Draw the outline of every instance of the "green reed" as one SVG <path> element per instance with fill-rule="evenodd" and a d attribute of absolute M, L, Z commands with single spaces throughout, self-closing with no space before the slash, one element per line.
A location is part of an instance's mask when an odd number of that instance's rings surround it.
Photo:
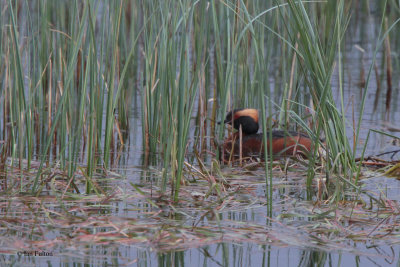
<path fill-rule="evenodd" d="M 182 173 L 186 151 L 189 126 L 195 101 L 200 68 L 194 68 L 192 54 L 193 48 L 191 40 L 193 14 L 198 5 L 204 8 L 204 3 L 188 1 L 166 1 L 158 3 L 147 3 L 143 5 L 144 21 L 148 21 L 145 26 L 144 37 L 144 55 L 145 67 L 144 78 L 146 82 L 142 99 L 142 105 L 144 148 L 146 152 L 161 151 L 163 159 L 163 177 L 161 183 L 161 189 L 165 192 L 168 181 L 172 182 L 173 198 L 177 202 L 183 174 Z M 205 52 L 196 59 L 204 61 Z"/>
<path fill-rule="evenodd" d="M 2 53 L 7 60 L 1 67 L 8 70 L 6 83 L 2 83 L 4 107 L 3 139 L 11 140 L 9 154 L 13 158 L 19 158 L 19 168 L 23 171 L 22 160 L 26 158 L 28 171 L 34 155 L 40 160 L 40 166 L 32 183 L 32 193 L 37 191 L 40 178 L 47 177 L 43 166 L 59 162 L 61 167 L 72 178 L 76 170 L 77 164 L 83 160 L 87 161 L 87 174 L 92 175 L 99 160 L 98 154 L 103 154 L 103 166 L 109 166 L 115 120 L 114 113 L 124 85 L 129 64 L 135 50 L 136 37 L 125 43 L 130 47 L 122 52 L 119 48 L 120 25 L 123 1 L 115 2 L 106 9 L 102 9 L 102 19 L 100 23 L 95 22 L 101 5 L 96 1 L 60 3 L 48 1 L 28 2 L 18 0 L 15 4 L 8 0 L 8 20 L 10 27 L 6 27 L 6 20 L 2 19 Z M 23 10 L 17 14 L 24 14 L 15 18 L 16 8 Z M 20 28 L 28 36 L 19 36 Z M 86 148 L 87 158 L 81 154 Z M 106 112 L 102 113 L 105 105 Z"/>
<path fill-rule="evenodd" d="M 268 140 L 273 118 L 279 119 L 281 129 L 299 128 L 311 134 L 317 144 L 322 131 L 326 135 L 327 159 L 327 176 L 336 175 L 343 176 L 350 184 L 355 167 L 355 148 L 351 148 L 346 134 L 345 101 L 343 97 L 343 42 L 353 5 L 346 1 L 247 1 L 243 0 L 221 1 L 74 1 L 65 2 L 47 1 L 8 1 L 0 10 L 6 10 L 0 18 L 1 34 L 0 90 L 2 106 L 1 151 L 13 160 L 11 164 L 19 166 L 20 170 L 30 170 L 33 161 L 40 161 L 36 176 L 29 181 L 31 192 L 38 193 L 43 185 L 41 181 L 52 176 L 47 168 L 56 166 L 64 171 L 72 181 L 78 165 L 84 165 L 87 177 L 115 166 L 115 154 L 122 148 L 130 129 L 130 111 L 136 104 L 141 112 L 144 164 L 161 164 L 163 174 L 160 183 L 163 193 L 171 184 L 173 200 L 178 200 L 180 188 L 184 175 L 183 167 L 190 151 L 215 151 L 218 158 L 218 145 L 214 143 L 214 137 L 219 141 L 224 139 L 224 126 L 214 124 L 225 116 L 227 110 L 240 107 L 254 107 L 260 109 L 264 141 Z M 340 103 L 334 103 L 331 83 L 334 70 L 338 71 Z M 308 185 L 314 176 L 317 154 L 315 149 L 310 161 Z M 272 166 L 266 162 L 266 183 L 271 190 Z M 389 16 L 388 33 L 392 28 L 398 10 L 394 7 Z M 315 112 L 309 116 L 306 111 L 311 102 Z M 140 103 L 132 102 L 132 96 L 140 97 Z M 365 2 L 360 12 L 368 12 Z M 92 189 L 88 181 L 86 190 L 89 194 Z M 398 69 L 398 62 L 394 59 L 393 68 Z M 359 123 L 356 131 L 357 141 L 360 129 Z M 272 159 L 272 153 L 267 153 L 267 159 Z M 189 131 L 196 128 L 194 137 Z M 21 165 L 26 158 L 27 166 Z M 307 124 L 310 116 L 312 125 Z"/>
<path fill-rule="evenodd" d="M 387 7 L 388 1 L 384 1 L 382 9 L 382 18 L 379 31 L 378 37 L 376 43 L 375 50 L 373 54 L 373 59 L 368 71 L 365 84 L 365 89 L 363 93 L 362 100 L 360 108 L 360 116 L 357 122 L 357 126 L 355 130 L 356 133 L 354 142 L 355 146 L 353 154 L 355 158 L 356 147 L 358 146 L 359 134 L 360 136 L 362 118 L 365 110 L 365 99 L 366 99 L 373 68 L 377 57 L 378 51 L 383 45 L 383 44 L 388 37 L 390 33 L 393 33 L 393 30 L 398 23 L 400 23 L 400 18 L 396 17 L 391 21 L 390 27 L 386 24 L 385 28 L 385 21 L 387 24 L 385 13 L 387 16 Z M 370 129 L 368 132 L 367 141 L 371 132 L 374 132 L 394 137 L 389 134 L 381 132 L 380 130 L 374 129 Z M 361 161 L 358 165 L 355 181 L 357 182 L 359 178 L 361 170 Z M 363 161 L 367 143 L 363 148 L 361 156 L 361 160 Z M 391 100 L 389 95 L 386 95 L 387 99 L 386 103 Z M 394 12 L 397 13 L 399 12 L 399 9 Z"/>
<path fill-rule="evenodd" d="M 331 1 L 325 4 L 321 8 L 325 15 L 320 18 L 312 18 L 308 12 L 311 8 L 306 8 L 306 4 L 299 1 L 297 2 L 289 0 L 287 8 L 279 7 L 283 18 L 289 18 L 286 27 L 293 47 L 299 46 L 295 50 L 300 66 L 300 70 L 304 77 L 305 90 L 309 90 L 315 110 L 315 134 L 314 138 L 316 145 L 322 130 L 325 134 L 328 160 L 327 161 L 327 168 L 328 172 L 342 173 L 347 177 L 351 177 L 354 170 L 352 163 L 352 151 L 346 135 L 346 120 L 344 116 L 344 102 L 342 97 L 340 105 L 342 108 L 341 112 L 336 107 L 333 97 L 331 85 L 331 80 L 336 64 L 336 55 L 341 52 L 342 39 L 346 29 L 349 18 L 349 14 L 345 12 L 344 5 L 344 1 L 335 2 Z M 313 157 L 311 157 L 307 183 L 311 186 L 311 181 L 314 176 L 314 166 L 316 157 L 317 145 Z M 339 57 L 338 71 L 340 80 L 342 69 L 341 62 Z M 314 25 L 322 25 L 326 26 L 320 30 Z M 339 81 L 340 87 L 343 82 Z"/>

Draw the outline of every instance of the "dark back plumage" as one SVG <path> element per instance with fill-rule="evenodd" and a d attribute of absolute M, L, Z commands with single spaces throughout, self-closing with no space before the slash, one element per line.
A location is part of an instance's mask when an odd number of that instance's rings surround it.
<path fill-rule="evenodd" d="M 237 158 L 240 150 L 240 145 L 242 146 L 242 157 L 262 156 L 264 154 L 263 133 L 257 133 L 259 128 L 258 117 L 258 111 L 255 109 L 235 109 L 235 110 L 228 112 L 225 118 L 224 123 L 232 125 L 238 131 L 241 125 L 243 134 L 242 143 L 240 144 L 239 134 L 235 133 L 224 141 L 223 149 L 225 154 L 225 160 Z M 279 130 L 275 131 L 272 131 L 272 139 L 267 142 L 268 151 L 272 147 L 272 153 L 276 155 L 291 156 L 298 154 L 300 154 L 306 157 L 312 148 L 312 141 L 308 135 L 306 134 L 293 131 L 286 131 Z M 268 139 L 271 133 L 267 133 L 267 137 Z"/>

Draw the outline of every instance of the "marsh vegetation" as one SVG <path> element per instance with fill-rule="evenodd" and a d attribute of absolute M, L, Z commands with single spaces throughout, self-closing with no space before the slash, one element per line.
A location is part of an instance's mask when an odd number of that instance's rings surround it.
<path fill-rule="evenodd" d="M 22 1 L 0 0 L 0 151 L 1 261 L 6 264 L 41 264 L 47 261 L 54 265 L 84 263 L 92 265 L 125 264 L 170 266 L 216 265 L 229 266 L 324 265 L 351 262 L 355 264 L 399 263 L 398 235 L 400 219 L 399 194 L 400 163 L 399 158 L 399 35 L 400 7 L 398 1 L 339 0 L 335 1 L 247 1 L 241 0 L 219 1 L 182 0 L 176 1 Z M 219 123 L 228 111 L 240 107 L 258 108 L 263 141 L 271 140 L 268 129 L 305 132 L 315 145 L 308 159 L 275 157 L 271 151 L 260 158 L 221 161 L 221 145 L 232 130 Z M 53 256 L 32 257 L 24 252 L 51 252 Z"/>

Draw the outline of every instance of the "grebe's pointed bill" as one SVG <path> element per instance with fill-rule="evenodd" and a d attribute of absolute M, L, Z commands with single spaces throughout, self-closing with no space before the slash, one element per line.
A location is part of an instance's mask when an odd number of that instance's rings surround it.
<path fill-rule="evenodd" d="M 236 110 L 232 110 L 234 111 L 229 111 L 227 114 L 223 123 L 226 124 L 232 124 L 232 114 L 234 114 Z"/>

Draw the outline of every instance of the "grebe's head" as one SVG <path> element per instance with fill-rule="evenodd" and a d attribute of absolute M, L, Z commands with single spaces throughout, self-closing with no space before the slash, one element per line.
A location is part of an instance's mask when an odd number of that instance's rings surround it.
<path fill-rule="evenodd" d="M 235 109 L 235 110 L 228 112 L 225 118 L 224 123 L 232 125 L 233 122 L 233 127 L 238 130 L 239 130 L 241 124 L 243 133 L 248 134 L 253 134 L 257 133 L 259 128 L 258 119 L 258 110 L 254 109 Z"/>

